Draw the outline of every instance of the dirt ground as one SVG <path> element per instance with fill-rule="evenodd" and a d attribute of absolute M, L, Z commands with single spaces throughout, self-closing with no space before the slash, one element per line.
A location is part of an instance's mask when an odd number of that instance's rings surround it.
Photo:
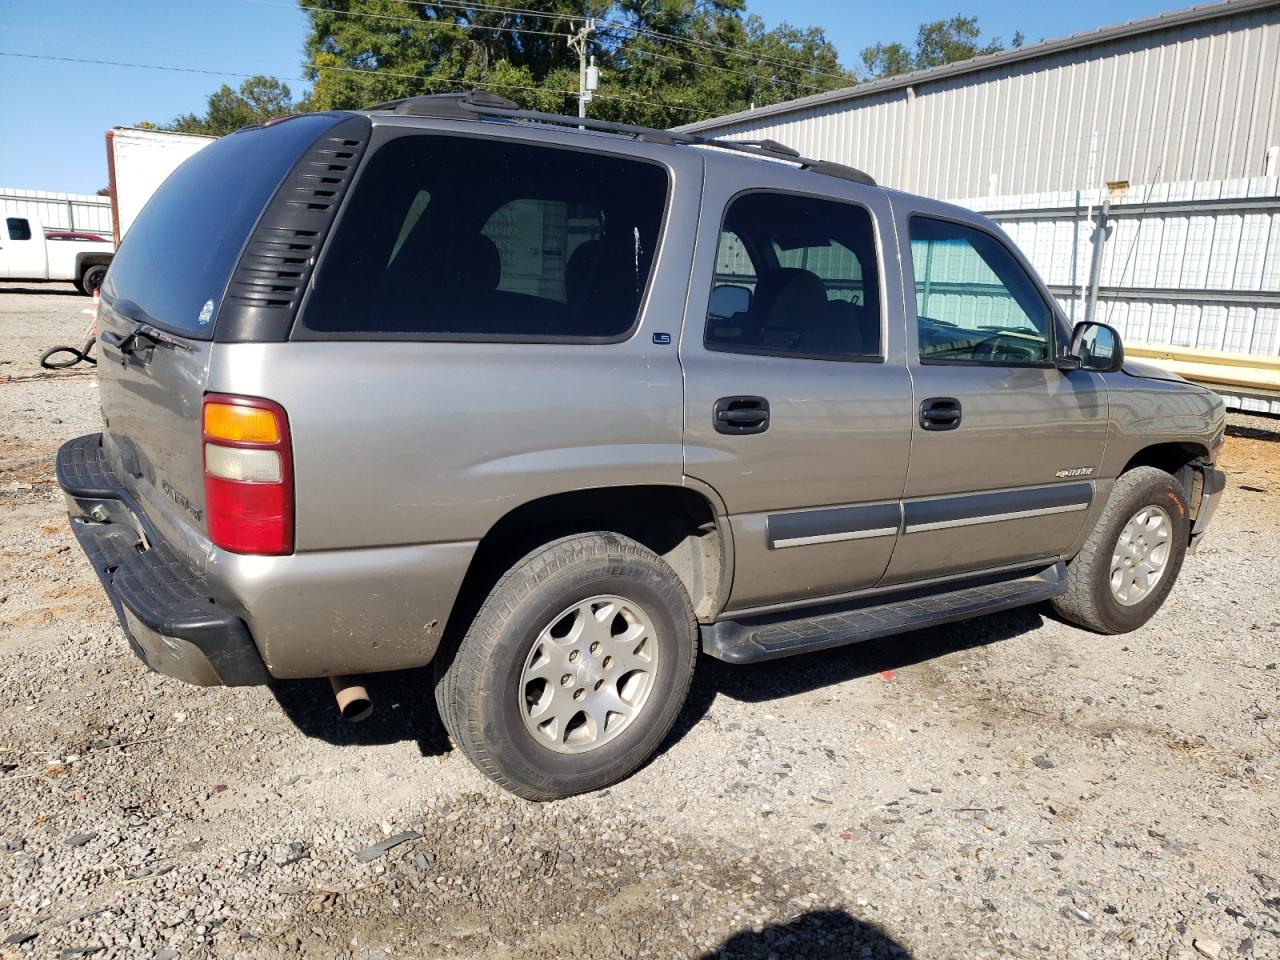
<path fill-rule="evenodd" d="M 45 346 L 82 339 L 87 301 L 67 288 L 0 287 L 0 957 L 427 957 L 1280 958 L 1280 588 L 1280 420 L 1233 415 L 1224 456 L 1230 486 L 1206 544 L 1188 560 L 1169 603 L 1146 628 L 1122 637 L 1091 636 L 1036 607 L 807 657 L 742 669 L 704 660 L 682 720 L 657 758 L 626 782 L 596 794 L 538 806 L 515 800 L 488 783 L 449 747 L 433 711 L 426 672 L 375 678 L 376 716 L 360 727 L 338 722 L 325 683 L 287 683 L 268 689 L 198 689 L 145 672 L 135 659 L 68 527 L 52 464 L 61 441 L 99 429 L 95 376 L 71 373 L 31 380 Z M 361 852 L 408 831 L 411 835 L 386 851 Z"/>

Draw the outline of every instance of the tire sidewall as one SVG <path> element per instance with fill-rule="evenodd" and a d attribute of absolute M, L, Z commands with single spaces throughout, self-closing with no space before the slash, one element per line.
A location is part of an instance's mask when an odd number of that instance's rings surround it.
<path fill-rule="evenodd" d="M 101 265 L 94 265 L 85 269 L 77 285 L 84 294 L 92 296 L 93 292 L 100 288 L 107 272 L 107 268 Z M 97 277 L 97 283 L 90 282 L 93 276 Z"/>
<path fill-rule="evenodd" d="M 1129 632 L 1145 624 L 1161 607 L 1176 582 L 1185 558 L 1189 537 L 1189 512 L 1185 492 L 1172 476 L 1162 475 L 1145 478 L 1123 492 L 1115 510 L 1102 532 L 1098 562 L 1095 567 L 1092 587 L 1096 608 L 1109 628 L 1117 632 Z M 1133 605 L 1122 605 L 1114 596 L 1110 584 L 1111 562 L 1120 534 L 1136 513 L 1149 506 L 1159 506 L 1169 517 L 1173 528 L 1168 562 L 1160 581 L 1148 596 Z"/>
<path fill-rule="evenodd" d="M 508 777 L 546 794 L 560 796 L 600 788 L 630 773 L 651 755 L 669 730 L 683 704 L 688 685 L 690 660 L 696 655 L 696 642 L 683 590 L 674 574 L 657 566 L 661 560 L 601 556 L 562 567 L 517 601 L 505 621 L 490 628 L 499 631 L 488 668 L 479 679 L 481 723 L 484 737 L 500 770 Z M 653 685 L 639 716 L 615 738 L 593 750 L 572 754 L 559 753 L 537 742 L 523 721 L 520 678 L 530 651 L 540 632 L 568 607 L 596 595 L 616 595 L 641 606 L 654 629 L 659 658 Z"/>

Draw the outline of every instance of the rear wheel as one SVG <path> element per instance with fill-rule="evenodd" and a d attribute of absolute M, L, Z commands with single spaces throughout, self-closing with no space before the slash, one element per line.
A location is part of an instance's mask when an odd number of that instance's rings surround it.
<path fill-rule="evenodd" d="M 569 537 L 537 549 L 511 568 L 490 593 L 450 662 L 437 670 L 436 697 L 441 716 L 454 742 L 481 771 L 503 787 L 527 799 L 545 800 L 601 788 L 630 774 L 650 756 L 669 731 L 685 699 L 697 657 L 696 626 L 687 593 L 672 569 L 652 551 L 621 535 L 604 532 Z"/>
<path fill-rule="evenodd" d="M 82 293 L 92 296 L 101 286 L 107 272 L 107 266 L 99 264 L 87 267 L 82 273 L 77 285 Z"/>
<path fill-rule="evenodd" d="M 1068 592 L 1053 601 L 1055 609 L 1065 618 L 1096 632 L 1111 634 L 1131 631 L 1145 624 L 1163 604 L 1180 572 L 1189 540 L 1189 520 L 1185 491 L 1172 475 L 1153 467 L 1138 467 L 1120 476 L 1101 515 L 1080 553 L 1068 565 Z"/>

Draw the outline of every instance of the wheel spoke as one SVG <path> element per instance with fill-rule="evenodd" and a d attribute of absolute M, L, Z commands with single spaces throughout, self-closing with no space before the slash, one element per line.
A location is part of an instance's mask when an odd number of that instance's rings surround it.
<path fill-rule="evenodd" d="M 636 708 L 622 699 L 611 684 L 607 684 L 592 697 L 588 713 L 595 723 L 597 737 L 603 736 L 607 732 L 612 715 L 617 715 L 611 719 L 614 724 L 626 723 L 636 714 Z"/>
<path fill-rule="evenodd" d="M 565 672 L 566 663 L 564 653 L 554 641 L 540 641 L 535 650 L 535 655 L 523 674 L 526 682 L 538 679 L 558 681 L 560 676 Z"/>

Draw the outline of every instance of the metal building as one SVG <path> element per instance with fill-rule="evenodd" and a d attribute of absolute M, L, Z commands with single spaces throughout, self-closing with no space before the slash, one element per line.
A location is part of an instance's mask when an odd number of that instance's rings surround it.
<path fill-rule="evenodd" d="M 772 138 L 813 156 L 861 167 L 885 185 L 944 199 L 1085 189 L 1116 181 L 1139 183 L 1212 180 L 1275 175 L 1280 165 L 1280 3 L 1275 0 L 1228 0 L 718 118 L 678 128 L 729 138 Z"/>

